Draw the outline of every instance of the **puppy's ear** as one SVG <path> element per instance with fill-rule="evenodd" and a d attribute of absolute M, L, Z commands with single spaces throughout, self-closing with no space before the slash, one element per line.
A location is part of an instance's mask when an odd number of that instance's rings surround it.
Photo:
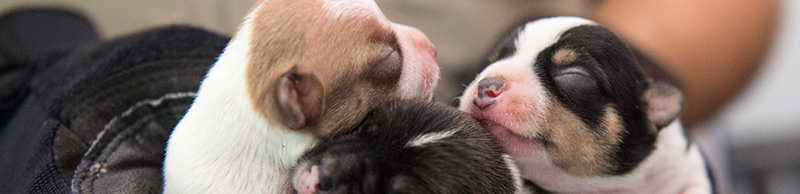
<path fill-rule="evenodd" d="M 310 123 L 316 120 L 320 114 L 323 104 L 323 87 L 317 76 L 312 73 L 303 74 L 299 74 L 296 66 L 281 76 L 277 90 L 277 97 L 281 115 L 284 120 L 286 126 L 292 129 L 301 129 L 305 127 Z"/>
<path fill-rule="evenodd" d="M 650 121 L 659 129 L 663 128 L 674 121 L 679 115 L 683 107 L 683 93 L 675 86 L 666 82 L 658 81 L 650 81 L 649 87 L 644 95 L 644 100 L 647 105 L 647 113 Z"/>

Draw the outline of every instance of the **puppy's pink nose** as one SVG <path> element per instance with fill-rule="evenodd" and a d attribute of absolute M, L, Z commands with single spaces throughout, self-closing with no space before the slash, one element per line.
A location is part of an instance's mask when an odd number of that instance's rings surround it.
<path fill-rule="evenodd" d="M 478 92 L 477 96 L 473 100 L 473 104 L 477 107 L 482 110 L 490 106 L 496 102 L 496 98 L 502 94 L 504 85 L 505 79 L 501 77 L 489 77 L 485 78 L 478 82 L 477 88 Z"/>
<path fill-rule="evenodd" d="M 437 54 L 437 50 L 434 45 L 423 32 L 415 28 L 408 26 L 400 24 L 396 24 L 396 30 L 398 34 L 405 34 L 409 39 L 413 47 L 421 51 L 426 52 L 434 59 L 436 58 Z"/>

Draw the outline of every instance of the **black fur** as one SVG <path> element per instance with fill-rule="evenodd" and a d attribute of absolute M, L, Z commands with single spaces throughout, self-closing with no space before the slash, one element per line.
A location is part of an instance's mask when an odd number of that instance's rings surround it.
<path fill-rule="evenodd" d="M 354 132 L 322 142 L 305 154 L 300 160 L 301 167 L 307 162 L 319 166 L 319 180 L 318 193 L 515 193 L 514 179 L 501 154 L 503 149 L 496 139 L 466 114 L 442 104 L 414 101 L 400 101 L 372 111 Z M 450 137 L 436 142 L 410 148 L 407 143 L 420 135 L 438 132 L 450 131 L 455 129 L 460 129 Z"/>
<path fill-rule="evenodd" d="M 615 156 L 617 167 L 612 173 L 617 175 L 626 173 L 632 170 L 652 152 L 657 135 L 651 126 L 646 113 L 646 104 L 642 102 L 642 97 L 648 86 L 648 82 L 640 70 L 636 57 L 626 45 L 610 31 L 600 26 L 585 25 L 572 28 L 564 32 L 556 43 L 543 50 L 539 55 L 534 65 L 538 75 L 551 93 L 555 95 L 562 104 L 571 111 L 579 116 L 589 129 L 602 129 L 604 111 L 605 107 L 611 107 L 617 110 L 625 131 L 622 135 L 622 139 Z M 577 59 L 566 65 L 556 66 L 552 60 L 552 56 L 561 49 L 572 49 L 578 53 Z"/>
<path fill-rule="evenodd" d="M 489 57 L 487 65 L 493 63 L 498 60 L 506 58 L 513 55 L 517 52 L 516 39 L 519 33 L 523 29 L 519 28 L 513 30 L 510 34 L 501 39 L 492 55 Z"/>

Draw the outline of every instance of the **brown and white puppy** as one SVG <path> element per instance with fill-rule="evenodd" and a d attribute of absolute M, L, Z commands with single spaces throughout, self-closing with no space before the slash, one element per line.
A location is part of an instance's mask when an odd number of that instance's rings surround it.
<path fill-rule="evenodd" d="M 560 193 L 707 193 L 712 190 L 704 162 L 696 146 L 688 141 L 677 118 L 682 106 L 682 94 L 674 85 L 650 80 L 643 74 L 638 60 L 631 50 L 610 31 L 589 20 L 573 17 L 554 17 L 527 23 L 501 43 L 489 66 L 468 86 L 461 98 L 460 109 L 469 113 L 503 142 L 506 149 L 520 168 L 521 175 L 546 191 Z"/>
<path fill-rule="evenodd" d="M 372 0 L 261 0 L 254 6 L 219 59 L 210 70 L 201 85 L 196 99 L 169 139 L 164 166 L 165 193 L 291 193 L 290 171 L 301 154 L 319 140 L 340 134 L 358 124 L 371 109 L 395 99 L 415 99 L 430 100 L 439 72 L 435 59 L 436 50 L 424 35 L 416 29 L 390 22 Z"/>

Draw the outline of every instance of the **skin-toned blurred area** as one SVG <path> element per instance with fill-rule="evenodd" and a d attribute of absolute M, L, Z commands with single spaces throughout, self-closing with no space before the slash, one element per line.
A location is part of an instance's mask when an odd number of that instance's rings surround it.
<path fill-rule="evenodd" d="M 587 17 L 611 29 L 637 49 L 659 62 L 680 81 L 685 95 L 682 123 L 706 150 L 725 177 L 730 177 L 727 191 L 739 193 L 796 193 L 800 188 L 800 155 L 790 149 L 800 146 L 800 90 L 796 85 L 800 80 L 800 54 L 800 1 L 790 0 L 508 0 L 376 0 L 386 16 L 392 21 L 413 26 L 423 31 L 437 47 L 441 76 L 433 98 L 438 101 L 451 104 L 465 87 L 486 64 L 486 58 L 496 42 L 514 27 L 528 20 L 546 16 L 567 15 Z M 139 0 L 135 1 L 103 0 L 2 0 L 0 4 L 0 14 L 24 8 L 63 8 L 83 14 L 93 22 L 104 40 L 155 27 L 173 24 L 184 24 L 201 27 L 225 35 L 232 35 L 246 13 L 257 0 Z M 0 70 L 3 62 L 0 56 Z"/>
<path fill-rule="evenodd" d="M 608 0 L 599 2 L 591 11 L 591 16 L 629 40 L 635 46 L 664 64 L 684 84 L 685 104 L 682 121 L 689 128 L 711 117 L 723 106 L 745 88 L 758 70 L 770 48 L 778 20 L 778 0 L 749 1 L 745 0 L 720 1 L 708 0 L 679 0 L 669 1 L 647 0 Z"/>

